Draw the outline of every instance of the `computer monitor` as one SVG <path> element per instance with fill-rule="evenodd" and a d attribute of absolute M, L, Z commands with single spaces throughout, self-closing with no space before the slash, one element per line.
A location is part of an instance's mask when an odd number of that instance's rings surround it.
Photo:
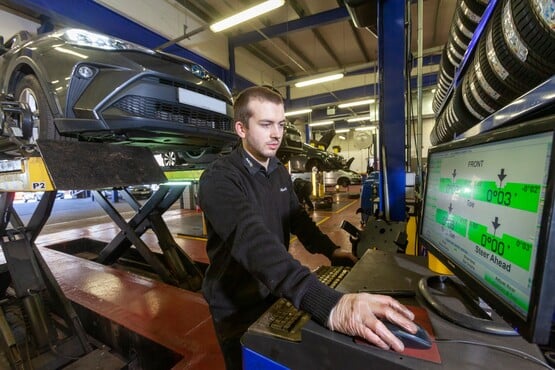
<path fill-rule="evenodd" d="M 429 150 L 419 235 L 420 242 L 466 285 L 494 310 L 517 332 L 531 343 L 546 344 L 549 340 L 555 304 L 555 224 L 554 216 L 555 152 L 554 144 L 555 115 L 434 147 Z"/>

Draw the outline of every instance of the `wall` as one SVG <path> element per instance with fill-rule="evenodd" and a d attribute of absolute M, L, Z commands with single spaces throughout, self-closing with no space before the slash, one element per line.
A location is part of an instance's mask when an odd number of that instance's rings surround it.
<path fill-rule="evenodd" d="M 36 29 L 41 25 L 26 18 L 21 17 L 8 12 L 0 8 L 0 35 L 3 36 L 5 41 L 7 40 L 16 33 L 21 30 L 27 30 L 31 32 L 36 33 Z"/>

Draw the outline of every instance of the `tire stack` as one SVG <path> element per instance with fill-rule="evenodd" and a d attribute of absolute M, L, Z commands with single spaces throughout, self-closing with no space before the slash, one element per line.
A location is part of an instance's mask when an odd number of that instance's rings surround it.
<path fill-rule="evenodd" d="M 463 132 L 555 74 L 555 4 L 550 0 L 505 0 L 499 1 L 478 43 L 473 57 L 459 85 L 438 118 L 430 136 L 434 145 L 451 140 L 453 136 Z"/>
<path fill-rule="evenodd" d="M 433 102 L 433 109 L 436 114 L 440 111 L 443 102 L 447 96 L 455 75 L 455 71 L 460 65 L 467 48 L 476 28 L 489 1 L 490 0 L 459 0 L 453 19 L 448 40 L 443 50 L 440 62 L 440 70 L 438 76 L 438 87 L 435 94 Z"/>

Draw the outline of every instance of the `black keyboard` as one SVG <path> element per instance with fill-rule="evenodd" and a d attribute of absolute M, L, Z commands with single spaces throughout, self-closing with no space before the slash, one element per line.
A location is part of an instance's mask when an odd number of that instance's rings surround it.
<path fill-rule="evenodd" d="M 293 304 L 284 298 L 279 298 L 248 330 L 270 335 L 291 341 L 301 341 L 301 330 L 305 323 L 310 320 L 310 315 L 307 313 L 294 307 Z M 320 266 L 315 272 L 321 282 L 333 288 L 335 288 L 348 273 L 351 267 L 341 266 Z"/>

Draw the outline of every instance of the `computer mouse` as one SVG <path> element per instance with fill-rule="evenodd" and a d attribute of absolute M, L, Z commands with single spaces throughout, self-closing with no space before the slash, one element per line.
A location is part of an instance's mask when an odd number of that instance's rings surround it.
<path fill-rule="evenodd" d="M 417 324 L 418 329 L 415 334 L 410 333 L 403 328 L 393 323 L 384 320 L 383 322 L 386 327 L 398 338 L 402 341 L 406 348 L 421 349 L 428 349 L 432 347 L 432 342 L 426 330 Z"/>

